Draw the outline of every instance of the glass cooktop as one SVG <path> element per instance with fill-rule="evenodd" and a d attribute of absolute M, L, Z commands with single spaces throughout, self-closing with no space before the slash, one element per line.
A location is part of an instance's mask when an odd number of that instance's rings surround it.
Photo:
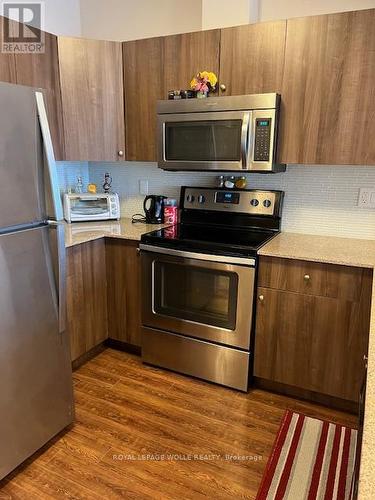
<path fill-rule="evenodd" d="M 256 255 L 257 250 L 277 234 L 279 233 L 275 231 L 256 229 L 244 229 L 219 226 L 208 226 L 192 224 L 179 224 L 145 234 L 141 238 L 141 243 L 166 247 L 188 251 L 199 251 L 207 253 L 230 255 L 241 255 L 252 256 Z"/>

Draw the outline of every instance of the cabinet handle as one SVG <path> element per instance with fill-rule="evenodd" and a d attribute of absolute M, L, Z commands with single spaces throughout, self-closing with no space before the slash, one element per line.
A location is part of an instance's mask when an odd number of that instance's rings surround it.
<path fill-rule="evenodd" d="M 123 157 L 124 155 L 124 151 L 123 150 L 119 150 L 118 152 L 118 156 Z"/>
<path fill-rule="evenodd" d="M 310 275 L 309 274 L 305 274 L 304 276 L 304 280 L 307 282 L 311 281 L 310 280 Z"/>
<path fill-rule="evenodd" d="M 368 361 L 368 357 L 369 356 L 365 355 L 364 354 L 363 359 L 366 363 Z"/>
<path fill-rule="evenodd" d="M 226 85 L 224 84 L 220 84 L 220 90 L 222 91 L 226 91 Z"/>
<path fill-rule="evenodd" d="M 259 297 L 259 301 L 262 302 L 264 301 L 264 295 L 260 295 Z"/>

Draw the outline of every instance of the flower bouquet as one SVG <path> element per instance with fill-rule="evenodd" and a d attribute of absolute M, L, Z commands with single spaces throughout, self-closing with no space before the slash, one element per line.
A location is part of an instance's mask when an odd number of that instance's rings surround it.
<path fill-rule="evenodd" d="M 215 73 L 206 71 L 199 72 L 191 81 L 190 84 L 191 89 L 197 92 L 197 97 L 207 97 L 210 92 L 215 92 L 218 79 Z"/>

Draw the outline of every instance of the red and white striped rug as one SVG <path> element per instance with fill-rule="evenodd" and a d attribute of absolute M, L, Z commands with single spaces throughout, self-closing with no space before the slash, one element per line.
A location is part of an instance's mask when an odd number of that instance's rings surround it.
<path fill-rule="evenodd" d="M 257 495 L 257 500 L 279 500 L 283 499 L 296 500 L 313 500 L 318 499 L 327 500 L 336 499 L 343 500 L 350 499 L 355 460 L 357 430 L 309 417 L 295 412 L 287 411 L 282 422 Z"/>

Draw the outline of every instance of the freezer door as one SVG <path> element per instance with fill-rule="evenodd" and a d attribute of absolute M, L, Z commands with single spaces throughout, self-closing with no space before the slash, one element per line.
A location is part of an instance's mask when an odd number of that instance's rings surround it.
<path fill-rule="evenodd" d="M 35 92 L 30 87 L 1 83 L 0 88 L 0 187 L 0 228 L 25 224 L 44 219 L 44 196 L 42 196 L 42 171 L 40 165 L 43 165 L 41 135 L 37 113 Z"/>
<path fill-rule="evenodd" d="M 40 228 L 0 235 L 0 438 L 1 447 L 0 460 L 0 480 L 42 446 L 55 435 L 72 422 L 74 413 L 70 356 L 67 334 L 64 330 L 63 311 L 65 302 L 60 296 L 64 289 L 62 275 L 58 284 L 59 272 L 63 271 L 63 259 L 54 264 L 55 251 L 62 248 L 61 241 L 61 230 L 58 226 L 52 227 L 46 225 Z"/>

